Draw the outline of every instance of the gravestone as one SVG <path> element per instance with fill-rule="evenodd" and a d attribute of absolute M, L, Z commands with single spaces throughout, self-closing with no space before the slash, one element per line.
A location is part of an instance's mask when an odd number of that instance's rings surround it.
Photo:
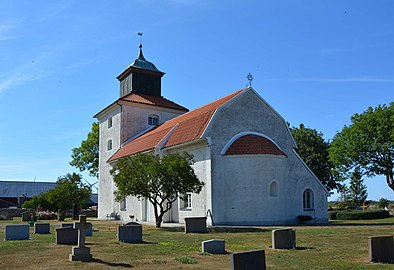
<path fill-rule="evenodd" d="M 210 253 L 215 254 L 224 254 L 226 253 L 225 248 L 225 240 L 215 239 L 210 239 L 212 240 L 203 241 L 202 244 L 202 252 Z"/>
<path fill-rule="evenodd" d="M 128 243 L 142 243 L 142 225 L 138 223 L 134 222 L 129 223 L 118 226 L 118 241 Z"/>
<path fill-rule="evenodd" d="M 376 237 L 370 237 L 368 238 L 369 254 L 369 261 L 373 262 L 377 262 L 386 263 L 394 262 L 394 247 L 393 236 L 378 236 Z"/>
<path fill-rule="evenodd" d="M 67 227 L 76 228 L 75 226 L 79 226 L 79 222 L 75 222 L 73 223 L 62 223 L 61 226 L 63 228 Z M 92 228 L 92 223 L 88 222 L 87 225 L 86 232 L 86 236 L 92 236 L 93 229 Z"/>
<path fill-rule="evenodd" d="M 185 222 L 185 233 L 207 233 L 206 217 L 187 217 L 189 218 L 184 218 Z"/>
<path fill-rule="evenodd" d="M 69 260 L 72 261 L 90 261 L 92 260 L 92 256 L 90 252 L 90 248 L 85 246 L 86 234 L 87 223 L 86 220 L 86 215 L 80 215 L 79 218 L 79 222 L 74 223 L 74 228 L 78 230 L 78 245 L 72 247 L 72 254 L 69 255 Z"/>
<path fill-rule="evenodd" d="M 31 220 L 31 216 L 35 213 L 31 211 L 26 211 L 22 213 L 22 222 L 30 221 Z"/>
<path fill-rule="evenodd" d="M 244 252 L 234 253 L 230 255 L 231 259 L 231 270 L 255 270 L 266 269 L 265 255 L 265 251 L 263 250 L 254 250 L 256 251 L 252 251 Z"/>
<path fill-rule="evenodd" d="M 28 240 L 29 238 L 29 230 L 30 226 L 27 224 L 6 224 L 5 227 L 5 240 Z"/>
<path fill-rule="evenodd" d="M 281 229 L 273 230 L 272 233 L 272 248 L 275 249 L 295 249 L 296 247 L 296 237 L 295 230 L 291 228 L 286 228 L 288 229 Z"/>
<path fill-rule="evenodd" d="M 50 234 L 50 223 L 35 223 L 34 226 L 34 233 L 37 234 Z"/>
<path fill-rule="evenodd" d="M 56 228 L 56 244 L 65 245 L 76 245 L 78 241 L 78 230 L 71 227 L 67 227 L 63 228 Z"/>

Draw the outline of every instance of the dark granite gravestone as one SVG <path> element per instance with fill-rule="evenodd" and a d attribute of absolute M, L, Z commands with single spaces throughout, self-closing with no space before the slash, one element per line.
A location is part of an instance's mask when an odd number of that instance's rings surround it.
<path fill-rule="evenodd" d="M 389 263 L 393 263 L 394 261 L 394 247 L 393 236 L 378 236 L 374 237 L 369 237 L 368 239 L 369 261 L 374 262 Z"/>
<path fill-rule="evenodd" d="M 215 239 L 210 239 L 212 240 L 203 241 L 202 244 L 202 252 L 204 252 L 214 254 L 224 254 L 226 253 L 225 248 L 225 240 Z"/>
<path fill-rule="evenodd" d="M 63 228 L 56 228 L 56 244 L 72 245 L 76 245 L 78 241 L 78 230 L 73 228 L 74 227 L 65 227 Z"/>
<path fill-rule="evenodd" d="M 286 228 L 288 229 L 281 229 L 273 230 L 272 233 L 272 248 L 275 249 L 295 249 L 296 247 L 296 237 L 295 230 L 291 228 Z"/>
<path fill-rule="evenodd" d="M 129 223 L 121 225 L 118 228 L 118 241 L 128 243 L 141 243 L 142 241 L 142 225 L 138 223 L 134 222 L 129 222 Z"/>
<path fill-rule="evenodd" d="M 50 223 L 35 223 L 34 226 L 34 233 L 37 234 L 50 234 Z"/>
<path fill-rule="evenodd" d="M 29 227 L 31 227 L 27 224 L 6 224 L 5 227 L 5 240 L 28 240 L 29 238 L 29 232 L 30 234 Z"/>
<path fill-rule="evenodd" d="M 188 218 L 184 218 L 185 222 L 185 233 L 207 233 L 206 217 L 186 217 Z"/>
<path fill-rule="evenodd" d="M 92 223 L 88 222 L 87 225 L 86 232 L 86 236 L 92 236 L 92 231 L 93 233 L 92 227 Z M 73 223 L 63 223 L 61 224 L 61 228 L 72 227 L 70 228 L 75 228 L 76 225 L 74 224 L 79 224 L 79 222 L 75 222 Z"/>
<path fill-rule="evenodd" d="M 265 257 L 265 251 L 263 250 L 254 250 L 256 251 L 252 251 L 236 253 L 231 254 L 231 270 L 265 270 L 266 268 Z"/>

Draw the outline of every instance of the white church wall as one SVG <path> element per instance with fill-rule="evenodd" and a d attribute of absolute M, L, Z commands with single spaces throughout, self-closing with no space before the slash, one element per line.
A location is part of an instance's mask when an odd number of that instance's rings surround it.
<path fill-rule="evenodd" d="M 112 176 L 110 175 L 111 165 L 106 162 L 120 147 L 120 136 L 121 114 L 121 110 L 119 106 L 115 106 L 112 110 L 109 110 L 103 115 L 99 118 L 99 130 L 100 134 L 99 139 L 99 179 L 98 202 L 99 206 L 98 211 L 98 218 L 102 219 L 106 218 L 107 214 L 111 214 L 114 210 L 113 193 L 113 185 Z M 112 150 L 107 150 L 109 140 L 112 140 Z M 109 119 L 112 119 L 112 127 L 108 127 Z"/>
<path fill-rule="evenodd" d="M 255 181 L 261 181 L 268 191 L 268 185 L 265 181 L 278 180 L 280 194 L 285 194 L 285 196 L 279 196 L 278 202 L 273 199 L 269 203 L 280 213 L 276 213 L 268 220 L 263 218 L 264 223 L 273 224 L 285 218 L 285 223 L 296 223 L 296 216 L 303 214 L 302 201 L 302 194 L 295 194 L 295 187 L 302 189 L 309 185 L 316 186 L 316 198 L 323 203 L 315 205 L 320 208 L 316 212 L 323 213 L 328 210 L 324 206 L 327 202 L 327 193 L 315 179 L 311 181 L 303 179 L 310 179 L 310 173 L 305 169 L 294 170 L 300 161 L 293 158 L 293 152 L 294 142 L 283 119 L 263 100 L 251 90 L 247 90 L 217 110 L 204 135 L 211 138 L 210 144 L 212 164 L 212 212 L 217 224 L 233 222 L 227 218 L 237 216 L 230 213 L 233 206 L 229 206 L 223 203 L 223 198 L 227 198 L 226 188 L 232 185 L 228 182 L 232 175 L 228 173 L 229 169 L 235 175 L 238 167 L 241 172 L 245 167 L 250 169 L 244 176 L 246 182 L 249 178 Z M 285 169 L 279 170 L 277 161 L 271 160 L 263 161 L 264 167 L 270 164 L 279 171 L 266 177 L 261 174 L 262 165 L 257 165 L 257 160 L 251 159 L 252 164 L 248 164 L 241 160 L 242 167 L 237 166 L 234 161 L 220 154 L 223 148 L 233 136 L 247 131 L 260 133 L 272 139 L 287 156 L 286 161 L 283 165 Z M 257 209 L 252 206 L 261 202 L 261 196 L 265 194 L 261 189 L 239 189 L 239 197 L 250 201 L 251 207 L 238 211 L 245 211 L 242 215 L 244 219 L 251 221 L 260 214 Z M 240 187 L 241 175 L 229 181 L 235 181 Z M 245 213 L 250 214 L 247 218 Z"/>
<path fill-rule="evenodd" d="M 149 127 L 148 123 L 148 119 L 149 115 L 155 115 L 159 117 L 159 123 L 162 123 L 171 119 L 185 112 L 172 109 L 154 106 L 144 104 L 132 103 L 127 103 L 122 106 L 122 120 L 121 139 L 122 143 L 123 143 L 132 137 L 138 134 Z"/>
<path fill-rule="evenodd" d="M 286 179 L 286 158 L 282 156 L 256 155 L 245 155 L 243 156 L 223 156 L 223 176 L 225 180 L 223 183 L 224 196 L 222 199 L 222 209 L 224 216 L 225 224 L 231 224 L 256 225 L 263 224 L 267 225 L 272 224 L 282 224 L 286 223 L 286 195 L 284 191 Z M 275 197 L 270 192 L 270 186 L 273 181 L 277 182 L 278 190 Z"/>
<path fill-rule="evenodd" d="M 200 181 L 204 182 L 204 186 L 199 194 L 191 193 L 192 201 L 192 207 L 188 209 L 184 207 L 185 205 L 184 201 L 179 199 L 175 205 L 177 208 L 173 209 L 173 219 L 172 221 L 175 222 L 184 223 L 184 217 L 199 217 L 206 216 L 208 209 L 211 209 L 211 172 L 210 151 L 208 146 L 205 140 L 204 140 L 192 145 L 188 146 L 175 147 L 169 150 L 166 150 L 167 153 L 180 152 L 187 152 L 193 155 L 195 163 L 193 164 L 193 168 L 196 175 Z M 207 218 L 207 221 L 210 225 L 211 220 Z"/>

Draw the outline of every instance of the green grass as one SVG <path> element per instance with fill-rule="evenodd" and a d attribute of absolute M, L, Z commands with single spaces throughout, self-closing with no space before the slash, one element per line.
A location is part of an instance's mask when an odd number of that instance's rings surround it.
<path fill-rule="evenodd" d="M 0 240 L 0 269 L 122 269 L 126 268 L 145 269 L 229 269 L 230 263 L 230 254 L 217 255 L 201 253 L 201 242 L 210 239 L 224 239 L 226 243 L 226 249 L 229 253 L 260 249 L 265 249 L 267 269 L 394 269 L 394 264 L 373 264 L 368 262 L 368 236 L 383 235 L 393 235 L 394 217 L 381 220 L 355 221 L 335 221 L 327 226 L 296 226 L 297 250 L 271 250 L 271 228 L 257 229 L 223 229 L 217 228 L 206 234 L 186 234 L 180 229 L 157 229 L 151 226 L 143 226 L 143 244 L 135 244 L 119 243 L 116 238 L 118 221 L 98 221 L 91 218 L 94 230 L 93 237 L 87 237 L 87 246 L 90 247 L 95 261 L 89 263 L 77 262 L 69 262 L 68 257 L 71 252 L 71 246 L 55 245 L 55 228 L 59 222 L 51 220 L 51 235 L 34 235 L 31 228 L 30 240 L 18 241 L 8 241 Z M 4 224 L 19 223 L 19 218 L 12 221 L 0 221 L 0 239 L 4 239 Z"/>

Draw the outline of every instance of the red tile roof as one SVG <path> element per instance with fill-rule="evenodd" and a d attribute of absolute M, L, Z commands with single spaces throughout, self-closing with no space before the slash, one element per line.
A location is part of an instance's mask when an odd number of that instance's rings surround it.
<path fill-rule="evenodd" d="M 283 155 L 287 157 L 287 155 L 276 146 L 273 142 L 268 139 L 261 136 L 249 134 L 241 137 L 235 140 L 227 150 L 224 155 L 245 155 L 262 154 L 279 155 Z"/>
<path fill-rule="evenodd" d="M 151 105 L 155 106 L 164 107 L 181 110 L 186 111 L 188 111 L 188 109 L 182 106 L 177 104 L 174 102 L 167 99 L 163 97 L 151 96 L 142 94 L 138 94 L 132 92 L 120 98 L 119 100 L 138 103 Z"/>
<path fill-rule="evenodd" d="M 167 141 L 164 145 L 164 148 L 181 144 L 193 141 L 200 139 L 215 111 L 215 110 L 242 92 L 247 89 L 243 89 L 213 102 L 194 110 L 176 117 L 168 121 L 167 121 L 137 138 L 127 143 L 112 156 L 108 161 L 112 161 L 127 156 L 153 149 L 160 143 L 164 143 L 163 140 L 167 139 L 167 134 L 170 135 Z"/>

